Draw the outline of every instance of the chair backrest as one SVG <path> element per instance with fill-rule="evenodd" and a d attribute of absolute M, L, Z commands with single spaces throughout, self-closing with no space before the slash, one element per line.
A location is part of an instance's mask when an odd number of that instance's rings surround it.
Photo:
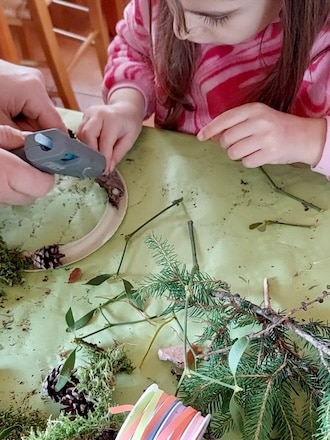
<path fill-rule="evenodd" d="M 31 65 L 31 60 L 36 67 L 44 67 L 34 55 L 31 49 L 31 40 L 29 36 L 31 29 L 36 33 L 37 39 L 40 43 L 46 60 L 46 64 L 49 68 L 54 79 L 58 93 L 65 107 L 71 109 L 80 110 L 69 78 L 72 67 L 77 64 L 90 46 L 95 49 L 102 74 L 107 60 L 107 49 L 109 42 L 109 37 L 102 10 L 101 0 L 85 0 L 83 5 L 65 0 L 0 0 L 8 25 L 13 29 L 22 29 L 19 33 L 20 51 L 22 55 L 21 64 Z M 63 8 L 67 20 L 74 20 L 75 14 L 84 14 L 88 20 L 88 32 L 83 35 L 77 34 L 54 26 L 49 9 L 49 5 Z M 65 66 L 57 36 L 58 34 L 77 41 L 77 50 L 69 63 Z M 4 56 L 8 60 L 9 54 Z"/>
<path fill-rule="evenodd" d="M 75 56 L 67 67 L 69 72 L 83 54 L 85 50 L 92 45 L 95 49 L 102 74 L 107 61 L 107 50 L 109 43 L 109 34 L 101 0 L 85 0 L 79 3 L 65 0 L 52 0 L 52 6 L 56 6 L 61 7 L 67 18 L 71 16 L 69 15 L 80 14 L 79 17 L 87 19 L 89 29 L 87 33 L 82 34 L 78 32 L 71 32 L 59 27 L 54 27 L 54 32 L 59 35 L 72 39 L 81 43 L 80 47 Z"/>
<path fill-rule="evenodd" d="M 8 24 L 2 7 L 0 3 L 0 58 L 4 59 L 13 63 L 18 64 L 19 62 L 19 55 L 14 41 Z"/>

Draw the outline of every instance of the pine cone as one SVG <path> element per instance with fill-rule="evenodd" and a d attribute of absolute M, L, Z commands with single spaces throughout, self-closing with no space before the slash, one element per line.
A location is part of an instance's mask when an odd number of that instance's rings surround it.
<path fill-rule="evenodd" d="M 117 434 L 118 433 L 110 429 L 104 429 L 93 439 L 96 440 L 113 440 L 116 438 Z"/>
<path fill-rule="evenodd" d="M 120 201 L 124 194 L 125 190 L 123 183 L 117 171 L 115 170 L 107 175 L 103 175 L 94 180 L 98 184 L 107 191 L 109 201 L 111 205 L 118 209 Z"/>
<path fill-rule="evenodd" d="M 42 384 L 42 390 L 44 395 L 63 405 L 62 411 L 66 414 L 70 414 L 73 416 L 80 416 L 87 417 L 89 411 L 94 411 L 94 406 L 93 402 L 89 401 L 86 393 L 77 390 L 77 386 L 79 382 L 78 378 L 73 373 L 70 378 L 70 379 L 60 391 L 56 391 L 55 388 L 62 366 L 61 365 L 52 370 L 50 374 L 45 378 Z"/>
<path fill-rule="evenodd" d="M 52 245 L 48 245 L 36 250 L 31 257 L 32 261 L 34 267 L 38 269 L 54 269 L 62 265 L 62 258 L 66 256 L 60 252 L 60 247 L 57 243 Z"/>

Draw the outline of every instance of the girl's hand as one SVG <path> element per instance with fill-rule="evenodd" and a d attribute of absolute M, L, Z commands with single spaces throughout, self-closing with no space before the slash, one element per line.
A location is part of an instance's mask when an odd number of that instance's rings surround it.
<path fill-rule="evenodd" d="M 299 162 L 314 166 L 318 163 L 321 158 L 326 138 L 327 123 L 325 119 L 304 118 L 277 111 L 261 103 L 250 103 L 227 111 L 217 117 L 207 125 L 201 129 L 197 136 L 200 141 L 211 139 L 218 141 L 220 145 L 227 153 L 229 158 L 233 160 L 242 160 L 243 165 L 249 169 L 267 164 L 287 164 Z"/>
<path fill-rule="evenodd" d="M 144 113 L 144 100 L 142 95 L 137 90 L 131 89 L 119 89 L 111 97 L 108 105 L 99 105 L 88 108 L 78 129 L 77 133 L 77 137 L 82 141 L 91 147 L 99 151 L 106 157 L 107 161 L 106 173 L 111 172 L 133 145 L 141 131 Z"/>
<path fill-rule="evenodd" d="M 54 176 L 42 172 L 23 161 L 17 156 L 9 151 L 23 146 L 26 133 L 8 126 L 0 126 L 0 206 L 13 205 L 24 205 L 33 203 L 36 198 L 44 196 L 53 187 L 54 181 Z"/>

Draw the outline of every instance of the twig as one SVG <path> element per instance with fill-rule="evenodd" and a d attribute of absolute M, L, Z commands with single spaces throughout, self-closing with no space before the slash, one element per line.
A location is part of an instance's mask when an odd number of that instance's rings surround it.
<path fill-rule="evenodd" d="M 323 352 L 319 350 L 319 355 L 322 363 L 330 375 L 330 368 L 329 361 L 326 360 Z"/>
<path fill-rule="evenodd" d="M 159 318 L 163 318 L 164 315 L 162 313 L 158 315 L 153 315 L 153 316 L 138 320 L 131 321 L 121 322 L 112 323 L 108 321 L 107 320 L 108 324 L 99 329 L 96 330 L 88 334 L 78 338 L 75 339 L 79 340 L 83 340 L 94 335 L 99 333 L 107 329 L 109 329 L 115 327 L 126 325 L 128 326 L 141 323 L 148 322 L 155 320 Z"/>
<path fill-rule="evenodd" d="M 272 310 L 271 307 L 271 303 L 269 289 L 269 285 L 268 280 L 269 279 L 265 278 L 263 284 L 263 289 L 264 305 L 266 310 Z"/>
<path fill-rule="evenodd" d="M 145 222 L 132 232 L 126 235 L 125 238 L 125 245 L 122 254 L 120 262 L 117 270 L 116 275 L 119 275 L 120 269 L 125 256 L 128 244 L 131 238 L 144 227 L 159 216 L 174 206 L 178 206 L 183 200 L 183 198 L 182 198 L 174 200 L 169 206 L 168 206 L 156 214 Z"/>
<path fill-rule="evenodd" d="M 315 224 L 303 224 L 293 223 L 276 220 L 265 220 L 261 222 L 261 221 L 250 224 L 249 227 L 250 230 L 254 229 L 258 229 L 259 231 L 264 232 L 265 231 L 267 226 L 276 225 L 280 225 L 287 226 L 304 228 L 311 229 L 316 227 Z"/>
<path fill-rule="evenodd" d="M 150 351 L 152 346 L 158 335 L 164 326 L 171 322 L 173 319 L 177 319 L 176 318 L 173 314 L 173 316 L 163 322 L 158 328 L 152 338 L 147 349 L 139 365 L 139 369 L 141 369 Z"/>
<path fill-rule="evenodd" d="M 272 310 L 271 311 L 260 307 L 243 298 L 238 295 L 233 295 L 223 291 L 217 291 L 212 294 L 222 300 L 226 300 L 236 307 L 241 308 L 244 302 L 244 308 L 248 305 L 251 310 L 258 316 L 264 317 L 263 318 L 273 324 L 261 332 L 253 333 L 247 336 L 250 339 L 254 339 L 264 333 L 269 332 L 270 328 L 279 326 L 280 325 L 285 325 L 289 329 L 299 336 L 304 339 L 317 349 L 320 352 L 330 357 L 330 349 L 329 345 L 320 341 L 304 330 L 289 317 L 289 315 L 285 315 L 285 316 L 278 314 Z M 323 297 L 329 296 L 330 292 L 324 291 L 323 293 Z"/>
<path fill-rule="evenodd" d="M 177 388 L 177 393 L 185 377 L 190 375 L 191 373 L 190 367 L 188 361 L 188 355 L 187 346 L 189 345 L 191 349 L 188 339 L 188 315 L 189 303 L 193 295 L 192 288 L 195 274 L 199 271 L 199 266 L 198 262 L 194 236 L 193 224 L 192 220 L 188 220 L 188 227 L 192 253 L 193 266 L 192 268 L 188 285 L 185 286 L 185 293 L 184 320 L 183 332 L 184 354 L 184 370 L 179 381 Z M 191 351 L 194 353 L 194 350 Z"/>
<path fill-rule="evenodd" d="M 323 212 L 323 209 L 312 203 L 305 200 L 286 191 L 279 187 L 269 175 L 261 165 L 260 169 L 267 178 L 270 181 L 274 188 L 276 192 L 280 193 L 303 204 L 306 207 L 308 207 L 315 210 L 319 212 Z"/>
<path fill-rule="evenodd" d="M 189 219 L 188 224 L 189 234 L 192 252 L 193 265 L 196 269 L 197 271 L 199 270 L 199 266 L 197 258 L 196 246 L 195 242 L 193 225 L 193 221 Z"/>

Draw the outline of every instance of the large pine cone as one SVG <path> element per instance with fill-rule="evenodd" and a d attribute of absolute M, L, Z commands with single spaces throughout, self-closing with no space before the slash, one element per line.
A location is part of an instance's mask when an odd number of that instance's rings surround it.
<path fill-rule="evenodd" d="M 73 416 L 80 416 L 87 417 L 89 411 L 93 411 L 94 407 L 93 402 L 89 401 L 86 393 L 77 390 L 77 386 L 79 382 L 78 378 L 73 373 L 70 378 L 70 379 L 60 391 L 56 391 L 55 388 L 62 366 L 61 365 L 52 370 L 50 374 L 43 380 L 42 389 L 44 395 L 63 405 L 62 411 L 66 414 L 70 414 Z"/>

